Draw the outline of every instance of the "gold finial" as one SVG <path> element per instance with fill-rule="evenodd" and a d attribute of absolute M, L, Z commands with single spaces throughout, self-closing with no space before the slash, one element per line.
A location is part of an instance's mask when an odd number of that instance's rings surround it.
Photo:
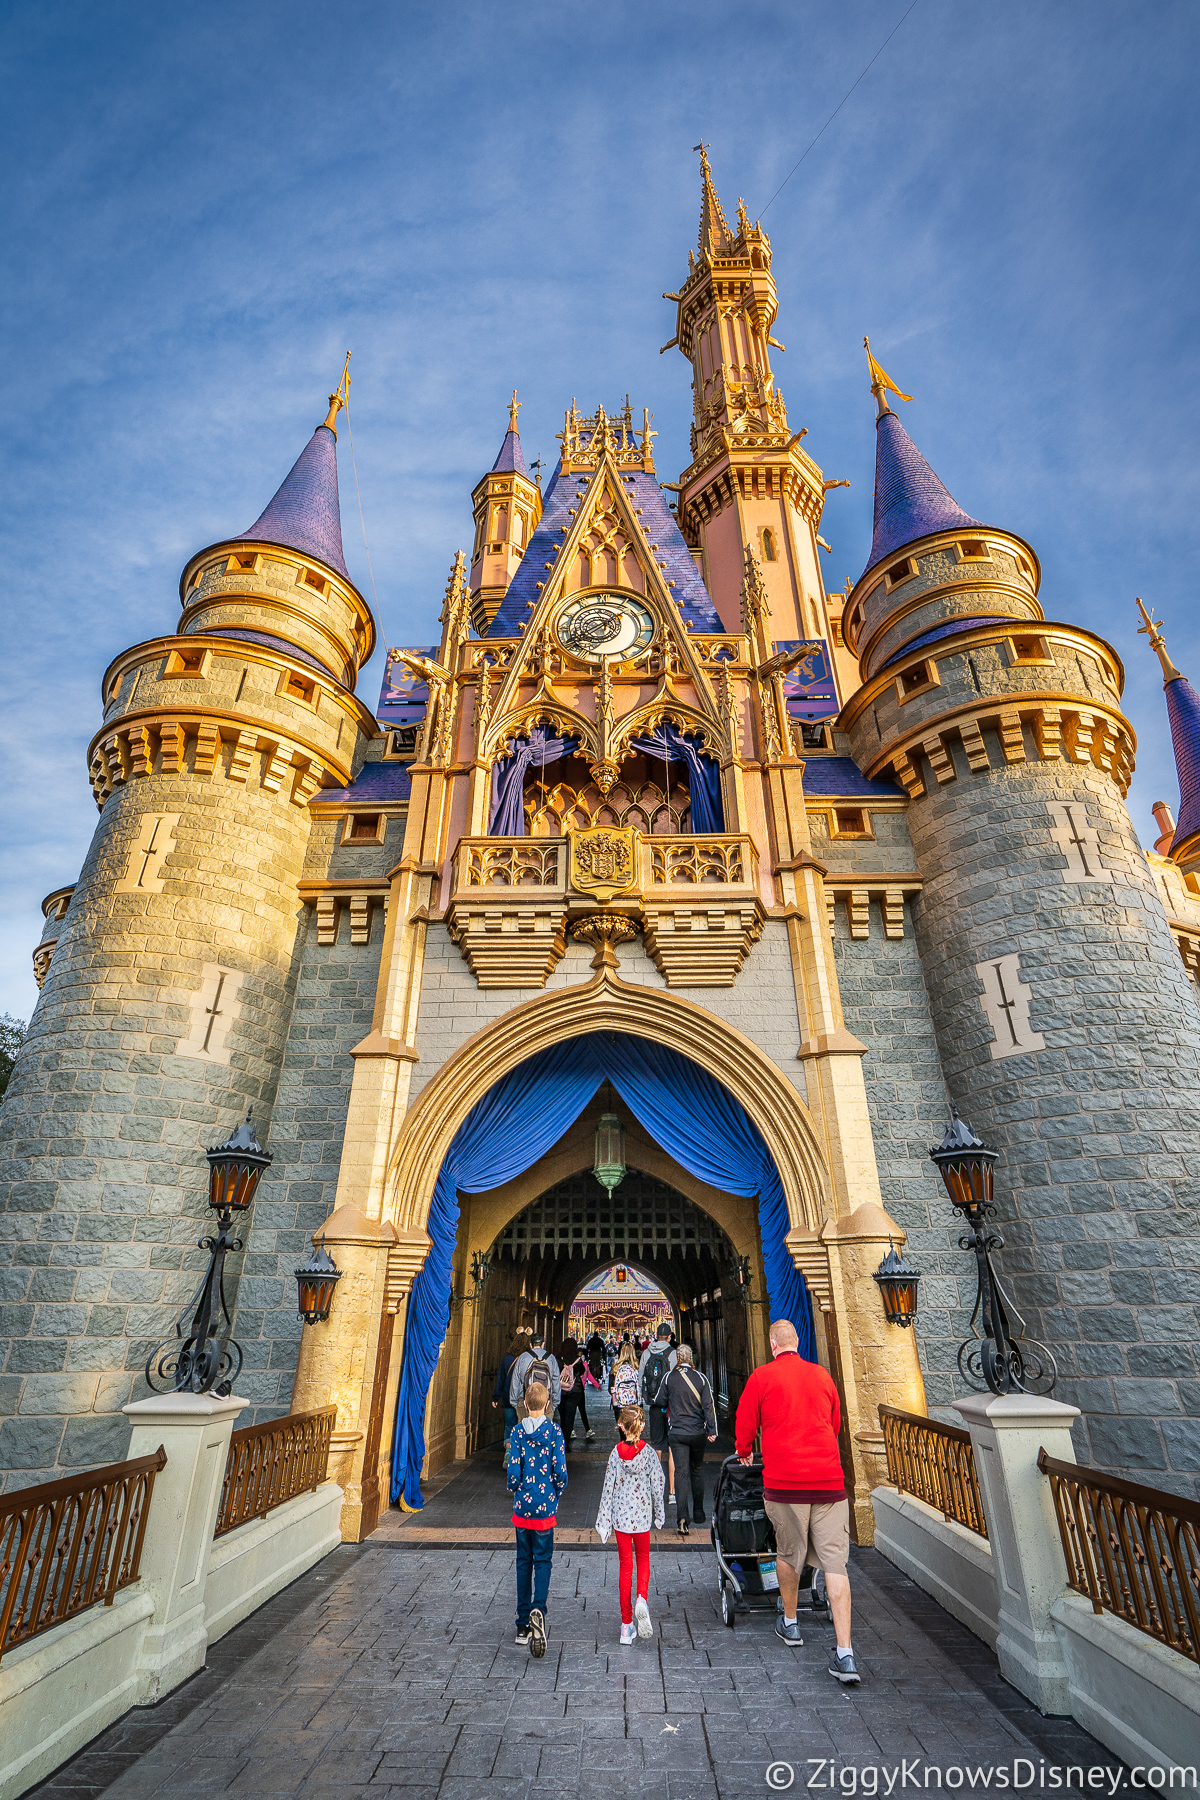
<path fill-rule="evenodd" d="M 1180 673 L 1174 666 L 1167 652 L 1161 632 L 1162 621 L 1155 621 L 1138 596 L 1136 603 L 1144 623 L 1139 629 L 1139 635 L 1147 635 L 1151 647 L 1158 656 L 1164 675 L 1164 686 L 1171 681 L 1180 678 Z"/>
<path fill-rule="evenodd" d="M 890 411 L 885 398 L 885 392 L 890 391 L 906 402 L 913 400 L 911 396 L 903 393 L 877 362 L 871 352 L 868 338 L 864 336 L 863 342 L 866 350 L 871 378 L 871 391 L 877 400 L 878 416 Z"/>
<path fill-rule="evenodd" d="M 336 420 L 338 412 L 348 404 L 348 391 L 350 384 L 348 369 L 352 352 L 347 351 L 343 375 L 337 389 L 329 396 L 329 413 L 323 425 L 332 431 L 336 439 Z"/>
<path fill-rule="evenodd" d="M 517 398 L 517 391 L 514 387 L 510 409 L 509 430 L 515 433 L 518 431 L 518 420 L 517 416 L 521 405 Z"/>

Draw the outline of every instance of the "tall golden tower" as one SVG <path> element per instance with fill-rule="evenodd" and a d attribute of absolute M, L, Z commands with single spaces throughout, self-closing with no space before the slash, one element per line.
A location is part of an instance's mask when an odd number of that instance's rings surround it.
<path fill-rule="evenodd" d="M 541 490 L 530 477 L 521 448 L 517 419 L 520 404 L 515 389 L 510 406 L 509 427 L 496 461 L 472 492 L 475 533 L 469 581 L 471 623 L 480 635 L 486 634 L 542 515 Z"/>
<path fill-rule="evenodd" d="M 769 352 L 785 348 L 771 335 L 778 308 L 770 242 L 760 224 L 750 222 L 739 200 L 736 231 L 731 229 L 712 181 L 706 147 L 701 146 L 702 194 L 698 254 L 689 253 L 689 275 L 680 292 L 663 295 L 678 304 L 676 334 L 664 350 L 677 346 L 693 365 L 692 461 L 680 477 L 678 519 L 727 630 L 739 630 L 747 546 L 761 566 L 769 608 L 771 636 L 778 642 L 822 638 L 831 644 L 843 696 L 858 686 L 855 662 L 842 649 L 838 625 L 842 595 L 826 598 L 819 559 L 823 544 L 819 532 L 826 491 L 833 485 L 800 446 L 805 432 L 791 429 Z"/>

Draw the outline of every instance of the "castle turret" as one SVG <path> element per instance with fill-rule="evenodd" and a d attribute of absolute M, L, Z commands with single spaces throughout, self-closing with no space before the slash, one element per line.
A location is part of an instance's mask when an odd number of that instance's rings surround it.
<path fill-rule="evenodd" d="M 845 692 L 853 685 L 854 665 L 841 651 L 837 617 L 843 596 L 827 601 L 819 562 L 824 543 L 819 534 L 826 492 L 833 486 L 800 445 L 807 432 L 792 429 L 771 363 L 771 350 L 784 348 L 771 334 L 778 308 L 770 241 L 759 223 L 751 223 L 739 201 L 736 229 L 731 229 L 714 186 L 705 146 L 701 146 L 701 208 L 698 253 L 689 253 L 689 275 L 679 292 L 663 296 L 677 303 L 676 334 L 663 350 L 677 346 L 692 363 L 694 414 L 691 436 L 692 461 L 679 478 L 678 520 L 727 631 L 740 630 L 746 548 L 750 548 L 761 568 L 769 612 L 769 636 L 781 642 L 821 638 L 830 642 Z"/>
<path fill-rule="evenodd" d="M 1200 872 L 1200 700 L 1190 682 L 1176 669 L 1167 652 L 1160 622 L 1155 622 L 1140 599 L 1136 602 L 1144 622 L 1139 633 L 1147 635 L 1163 669 L 1165 697 L 1180 791 L 1180 805 L 1176 822 L 1163 802 L 1153 809 L 1165 833 L 1154 848 L 1168 857 L 1186 874 Z M 1165 828 L 1169 820 L 1171 824 L 1169 835 Z"/>
<path fill-rule="evenodd" d="M 515 389 L 510 407 L 509 427 L 494 465 L 473 490 L 472 503 L 475 521 L 475 535 L 469 580 L 471 622 L 478 633 L 486 635 L 542 515 L 542 497 L 539 488 L 529 476 L 521 447 L 517 419 L 520 404 Z"/>
<path fill-rule="evenodd" d="M 839 718 L 865 775 L 898 778 L 910 796 L 908 819 L 922 887 L 913 912 L 940 1053 L 952 1099 L 980 1136 L 1000 1150 L 996 1184 L 1004 1267 L 1032 1337 L 1049 1345 L 1061 1368 L 1057 1397 L 1084 1406 L 1092 1460 L 1131 1469 L 1184 1471 L 1192 1454 L 1175 1418 L 1189 1403 L 1175 1379 L 1192 1372 L 1192 1356 L 1172 1344 L 1178 1242 L 1169 1255 L 1160 1246 L 1195 1231 L 1195 1167 L 1176 1134 L 1194 1129 L 1190 1098 L 1200 1078 L 1200 1013 L 1124 802 L 1133 765 L 1134 735 L 1119 706 L 1124 671 L 1113 648 L 1084 628 L 1048 620 L 1039 600 L 1040 566 L 1024 539 L 966 513 L 938 479 L 886 403 L 895 387 L 872 360 L 872 385 L 878 404 L 874 540 L 866 568 L 846 600 L 845 635 L 861 660 L 862 682 Z M 969 1306 L 975 1282 L 963 1267 L 961 1294 Z"/>
<path fill-rule="evenodd" d="M 252 1101 L 256 1126 L 267 1136 L 292 1001 L 303 910 L 297 892 L 310 832 L 308 801 L 320 788 L 345 786 L 376 724 L 352 692 L 358 669 L 374 647 L 375 624 L 342 559 L 335 451 L 338 398 L 256 524 L 192 557 L 181 579 L 182 614 L 176 633 L 144 642 L 116 657 L 103 679 L 104 722 L 90 745 L 89 764 L 100 817 L 84 866 L 57 927 L 37 1006 L 3 1112 L 4 1198 L 14 1240 L 31 1249 L 24 1297 L 9 1283 L 7 1374 L 18 1378 L 0 1448 L 2 1466 L 47 1472 L 122 1454 L 123 1415 L 150 1344 L 170 1332 L 174 1315 L 193 1289 L 206 1186 L 205 1146 L 221 1142 Z"/>

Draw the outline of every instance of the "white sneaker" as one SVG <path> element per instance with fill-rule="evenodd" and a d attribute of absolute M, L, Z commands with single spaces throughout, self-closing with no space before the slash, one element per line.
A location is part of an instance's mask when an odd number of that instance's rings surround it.
<path fill-rule="evenodd" d="M 623 1647 L 632 1646 L 636 1641 L 638 1634 L 637 1627 L 632 1623 L 628 1625 L 622 1624 L 620 1642 Z"/>
<path fill-rule="evenodd" d="M 635 1604 L 635 1614 L 637 1635 L 642 1638 L 648 1638 L 654 1635 L 647 1602 L 643 1597 L 639 1596 Z"/>

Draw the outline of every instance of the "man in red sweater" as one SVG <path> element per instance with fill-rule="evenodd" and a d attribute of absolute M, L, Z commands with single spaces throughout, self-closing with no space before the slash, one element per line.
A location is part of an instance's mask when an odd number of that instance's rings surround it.
<path fill-rule="evenodd" d="M 752 1462 L 755 1437 L 761 1428 L 765 1506 L 775 1530 L 783 1614 L 776 1622 L 776 1632 L 787 1644 L 802 1645 L 796 1617 L 800 1576 L 806 1564 L 822 1568 L 838 1641 L 827 1671 L 845 1685 L 860 1682 L 851 1645 L 851 1595 L 847 1570 L 849 1551 L 849 1510 L 838 1446 L 840 1407 L 836 1386 L 826 1371 L 798 1355 L 798 1335 L 792 1322 L 783 1320 L 770 1324 L 771 1364 L 754 1369 L 743 1392 L 736 1415 L 736 1452 L 744 1465 Z"/>

